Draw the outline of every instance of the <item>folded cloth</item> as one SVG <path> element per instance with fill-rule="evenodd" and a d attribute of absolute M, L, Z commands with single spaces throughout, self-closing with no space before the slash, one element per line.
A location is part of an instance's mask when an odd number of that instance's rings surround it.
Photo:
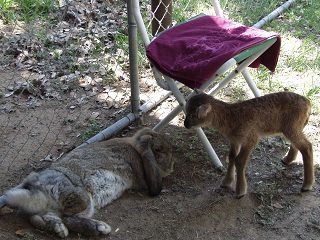
<path fill-rule="evenodd" d="M 239 53 L 251 47 L 259 44 L 271 38 L 277 38 L 276 43 L 272 45 L 269 49 L 249 66 L 257 68 L 261 64 L 265 65 L 270 71 L 274 72 L 279 56 L 281 41 L 279 34 L 273 32 L 269 32 L 259 29 L 245 26 L 218 16 L 202 16 L 176 26 L 165 31 L 153 40 L 147 48 L 147 56 L 149 60 L 159 71 L 168 76 L 183 83 L 191 88 L 198 88 L 212 76 L 225 62 Z"/>

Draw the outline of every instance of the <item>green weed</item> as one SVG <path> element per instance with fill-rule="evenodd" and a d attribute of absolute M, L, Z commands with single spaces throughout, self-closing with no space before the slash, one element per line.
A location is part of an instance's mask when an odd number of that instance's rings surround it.
<path fill-rule="evenodd" d="M 320 64 L 320 53 L 319 49 L 320 33 L 320 28 L 318 23 L 313 17 L 320 15 L 320 1 L 305 0 L 295 2 L 291 7 L 287 9 L 277 18 L 267 23 L 263 28 L 268 31 L 274 31 L 280 33 L 282 40 L 282 45 L 278 64 L 275 73 L 271 74 L 269 70 L 262 66 L 258 70 L 250 69 L 250 73 L 256 81 L 258 86 L 264 93 L 282 91 L 293 91 L 307 96 L 312 102 L 313 107 L 316 114 L 320 112 L 319 88 Z M 250 26 L 257 22 L 263 17 L 267 15 L 282 4 L 282 2 L 271 0 L 265 1 L 251 0 L 247 1 L 243 0 L 238 1 L 232 0 L 220 0 L 225 13 L 229 18 L 243 23 Z"/>
<path fill-rule="evenodd" d="M 88 129 L 84 132 L 81 135 L 81 140 L 83 141 L 87 140 L 91 137 L 92 137 L 100 132 L 103 128 L 103 126 L 102 126 L 95 120 L 91 120 L 88 125 Z"/>
<path fill-rule="evenodd" d="M 37 18 L 45 18 L 49 13 L 51 11 L 55 8 L 55 1 L 51 0 L 0 0 L 0 7 L 1 5 L 2 9 L 0 12 L 0 17 L 6 21 L 9 22 L 17 20 L 21 21 L 28 22 Z"/>
<path fill-rule="evenodd" d="M 174 24 L 182 22 L 188 20 L 188 19 L 197 15 L 201 13 L 208 14 L 213 13 L 211 5 L 210 0 L 198 1 L 182 0 L 180 1 L 173 1 L 173 10 L 174 8 L 173 14 L 173 18 Z"/>

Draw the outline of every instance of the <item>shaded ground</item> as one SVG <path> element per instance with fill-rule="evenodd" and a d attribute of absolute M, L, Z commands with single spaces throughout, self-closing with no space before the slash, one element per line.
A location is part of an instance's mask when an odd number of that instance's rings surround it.
<path fill-rule="evenodd" d="M 131 191 L 126 193 L 118 200 L 96 213 L 95 218 L 107 222 L 113 229 L 111 234 L 102 239 L 319 239 L 320 234 L 319 169 L 319 116 L 313 116 L 309 125 L 306 130 L 308 135 L 314 142 L 316 164 L 316 182 L 312 192 L 300 194 L 300 189 L 302 181 L 302 170 L 301 159 L 291 166 L 284 168 L 279 161 L 289 146 L 279 137 L 262 140 L 255 150 L 247 170 L 247 177 L 249 185 L 248 194 L 240 200 L 235 199 L 232 191 L 219 188 L 225 170 L 221 171 L 215 169 L 191 130 L 186 130 L 182 125 L 183 115 L 180 115 L 174 122 L 163 130 L 174 146 L 174 156 L 176 160 L 173 173 L 164 180 L 164 188 L 160 196 L 153 198 L 149 197 L 145 192 L 140 193 Z M 41 101 L 39 106 L 26 111 L 23 103 L 27 100 L 19 99 L 1 98 L 2 109 L 10 103 L 14 105 L 15 110 L 10 112 L 2 112 L 2 134 L 7 136 L 2 139 L 1 148 L 2 154 L 7 153 L 6 157 L 1 163 L 0 176 L 2 180 L 0 184 L 1 193 L 10 187 L 18 183 L 20 179 L 32 170 L 36 170 L 47 165 L 49 161 L 38 161 L 46 156 L 43 149 L 55 149 L 54 156 L 59 154 L 58 146 L 60 141 L 67 140 L 71 136 L 76 136 L 80 129 L 63 127 L 58 117 L 70 114 L 69 108 L 63 107 L 66 101 Z M 58 239 L 57 237 L 34 229 L 22 215 L 6 208 L 1 210 L 0 217 L 0 239 Z M 222 137 L 213 131 L 206 131 L 224 165 L 228 147 Z M 49 141 L 43 141 L 44 147 L 38 152 L 34 153 L 35 139 L 39 139 L 49 126 L 51 133 L 59 133 L 61 139 L 50 142 L 50 134 L 47 134 Z M 34 116 L 38 116 L 38 131 L 29 145 L 23 139 L 30 136 L 30 132 L 21 133 L 21 121 L 14 124 L 15 119 L 24 119 L 23 128 L 26 129 L 34 123 Z M 170 101 L 163 104 L 161 108 L 154 110 L 144 118 L 144 125 L 153 126 L 158 116 L 170 106 Z M 19 143 L 22 147 L 19 153 L 27 155 L 31 152 L 36 156 L 30 161 L 29 157 L 21 158 L 14 158 L 18 153 L 8 153 L 8 148 L 18 149 Z M 131 135 L 142 123 L 136 123 L 131 128 L 124 131 L 123 135 Z M 84 107 L 81 112 L 81 116 L 90 116 L 92 108 Z M 100 239 L 98 238 L 88 238 L 72 233 L 68 239 Z M 57 119 L 48 116 L 52 107 L 59 112 Z M 6 71 L 2 71 L 0 77 L 3 81 L 9 76 Z M 18 133 L 20 136 L 11 141 L 5 141 Z M 65 144 L 70 147 L 70 142 Z"/>

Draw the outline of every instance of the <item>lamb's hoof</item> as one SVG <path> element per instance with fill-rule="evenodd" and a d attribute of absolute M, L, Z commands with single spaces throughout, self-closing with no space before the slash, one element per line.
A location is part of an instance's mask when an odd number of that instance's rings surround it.
<path fill-rule="evenodd" d="M 237 191 L 236 189 L 236 199 L 240 199 L 246 195 L 247 191 Z"/>
<path fill-rule="evenodd" d="M 226 189 L 231 189 L 231 187 L 229 186 L 227 186 L 223 184 L 219 186 L 221 187 L 219 188 Z"/>
<path fill-rule="evenodd" d="M 312 190 L 311 188 L 301 188 L 301 192 L 308 192 Z"/>
<path fill-rule="evenodd" d="M 238 200 L 244 197 L 246 195 L 244 194 L 242 195 L 238 195 L 237 194 L 236 199 L 238 199 Z"/>
<path fill-rule="evenodd" d="M 281 163 L 285 166 L 289 166 L 291 164 L 286 162 L 285 162 L 282 158 Z"/>
<path fill-rule="evenodd" d="M 226 189 L 234 189 L 232 188 L 233 182 L 233 181 L 229 182 L 222 182 L 222 184 L 220 186 L 221 188 Z"/>

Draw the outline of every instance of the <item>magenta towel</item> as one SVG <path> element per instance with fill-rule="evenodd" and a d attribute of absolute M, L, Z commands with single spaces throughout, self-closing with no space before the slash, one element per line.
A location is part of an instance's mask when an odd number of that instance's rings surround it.
<path fill-rule="evenodd" d="M 263 42 L 271 38 L 277 37 L 277 41 L 263 54 L 254 62 L 249 66 L 257 68 L 261 64 L 265 65 L 270 71 L 274 72 L 279 56 L 281 41 L 280 37 L 277 33 L 269 32 L 259 29 L 245 26 L 226 19 L 221 17 L 213 16 L 202 16 L 176 26 L 170 29 L 165 31 L 152 41 L 147 48 L 147 56 L 151 63 L 157 67 L 159 71 L 168 76 L 183 83 L 191 88 L 198 88 L 206 81 L 228 60 L 244 50 Z"/>

